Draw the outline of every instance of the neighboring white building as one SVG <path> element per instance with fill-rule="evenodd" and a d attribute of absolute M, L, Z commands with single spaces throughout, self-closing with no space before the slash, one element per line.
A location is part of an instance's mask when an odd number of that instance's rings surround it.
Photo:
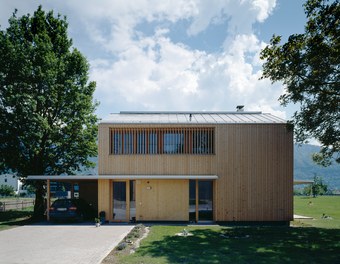
<path fill-rule="evenodd" d="M 12 174 L 3 174 L 1 175 L 0 176 L 0 185 L 6 185 L 11 186 L 13 187 L 16 194 L 24 192 L 27 192 L 22 189 L 23 185 L 23 184 L 20 179 L 16 175 Z"/>

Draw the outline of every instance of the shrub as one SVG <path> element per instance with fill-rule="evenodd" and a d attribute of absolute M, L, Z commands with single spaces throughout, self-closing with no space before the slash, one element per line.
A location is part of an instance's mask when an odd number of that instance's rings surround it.
<path fill-rule="evenodd" d="M 12 186 L 5 185 L 1 185 L 0 188 L 0 196 L 13 196 L 15 194 L 14 189 Z"/>

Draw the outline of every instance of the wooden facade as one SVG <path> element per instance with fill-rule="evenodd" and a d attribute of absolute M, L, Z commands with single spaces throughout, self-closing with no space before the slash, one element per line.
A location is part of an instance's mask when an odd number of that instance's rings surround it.
<path fill-rule="evenodd" d="M 176 221 L 189 221 L 189 180 L 185 178 L 181 179 L 146 179 L 148 175 L 217 175 L 218 179 L 213 181 L 213 221 L 290 221 L 293 217 L 293 131 L 289 129 L 286 123 L 211 123 L 179 124 L 167 123 L 163 124 L 115 123 L 108 122 L 99 124 L 98 171 L 99 177 L 107 175 L 146 176 L 135 182 L 135 217 L 137 221 L 167 220 Z M 214 153 L 195 155 L 185 148 L 180 154 L 134 154 L 116 155 L 112 150 L 112 134 L 114 130 L 121 131 L 138 131 L 147 129 L 153 131 L 164 129 L 176 131 L 190 131 L 195 128 L 214 132 L 214 138 L 210 139 L 214 146 Z M 105 211 L 110 221 L 115 221 L 113 205 L 113 185 L 115 180 L 105 179 L 98 179 L 98 211 Z M 131 220 L 130 195 L 130 181 L 126 178 L 126 221 Z M 196 204 L 196 220 L 200 220 L 197 211 L 200 205 Z"/>

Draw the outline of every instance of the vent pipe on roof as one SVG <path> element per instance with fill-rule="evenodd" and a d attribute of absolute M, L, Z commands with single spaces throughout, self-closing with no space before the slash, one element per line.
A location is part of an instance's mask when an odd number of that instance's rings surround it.
<path fill-rule="evenodd" d="M 192 121 L 192 114 L 190 114 L 189 117 L 189 121 Z"/>
<path fill-rule="evenodd" d="M 244 105 L 239 105 L 236 107 L 237 111 L 238 112 L 243 112 L 244 110 Z"/>

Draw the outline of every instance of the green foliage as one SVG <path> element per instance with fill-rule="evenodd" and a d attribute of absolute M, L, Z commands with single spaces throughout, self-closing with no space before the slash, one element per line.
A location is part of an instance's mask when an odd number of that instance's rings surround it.
<path fill-rule="evenodd" d="M 89 66 L 85 57 L 76 49 L 72 47 L 72 42 L 67 35 L 67 20 L 59 15 L 55 17 L 52 11 L 45 13 L 40 5 L 32 17 L 28 14 L 18 18 L 15 11 L 9 21 L 9 28 L 0 31 L 0 170 L 10 170 L 21 177 L 29 175 L 52 175 L 64 173 L 71 174 L 83 167 L 95 166 L 88 158 L 96 155 L 97 118 L 94 113 L 97 103 L 93 101 L 93 94 L 95 90 L 95 83 L 88 80 Z M 39 210 L 41 215 L 44 211 L 43 202 L 44 189 L 41 181 L 33 183 L 36 190 L 36 202 L 35 213 Z"/>
<path fill-rule="evenodd" d="M 315 175 L 313 180 L 315 181 L 313 183 L 308 185 L 304 188 L 303 193 L 306 195 L 313 195 L 313 197 L 317 197 L 319 195 L 323 195 L 328 194 L 328 186 L 323 182 L 322 177 L 317 177 L 319 176 Z"/>
<path fill-rule="evenodd" d="M 14 194 L 14 188 L 12 186 L 6 185 L 1 185 L 0 188 L 0 196 L 14 196 L 15 192 Z"/>
<path fill-rule="evenodd" d="M 29 184 L 25 184 L 24 187 L 24 188 L 27 192 L 29 194 L 34 194 L 35 192 L 35 187 L 34 186 Z"/>
<path fill-rule="evenodd" d="M 273 35 L 269 45 L 261 51 L 261 59 L 265 59 L 262 78 L 268 78 L 273 82 L 282 82 L 287 91 L 280 98 L 281 104 L 286 105 L 291 102 L 300 104 L 300 111 L 294 114 L 295 135 L 298 142 L 304 142 L 311 137 L 316 138 L 322 145 L 321 151 L 313 157 L 314 161 L 325 166 L 329 166 L 334 158 L 339 164 L 340 160 L 340 114 L 340 46 L 340 7 L 339 0 L 332 1 L 308 0 L 304 6 L 308 21 L 306 25 L 304 34 L 291 35 L 286 43 L 281 45 L 281 37 Z"/>

